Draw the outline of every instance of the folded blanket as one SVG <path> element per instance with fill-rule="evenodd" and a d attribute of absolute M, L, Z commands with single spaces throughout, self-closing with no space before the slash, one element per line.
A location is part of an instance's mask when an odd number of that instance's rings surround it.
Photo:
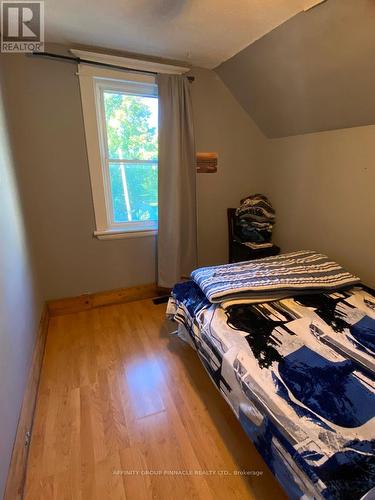
<path fill-rule="evenodd" d="M 236 211 L 236 216 L 240 218 L 245 217 L 252 218 L 253 216 L 261 218 L 266 221 L 275 219 L 275 212 L 270 202 L 267 197 L 261 194 L 255 194 L 249 196 L 241 201 L 241 205 Z"/>
<path fill-rule="evenodd" d="M 215 303 L 237 300 L 247 299 L 253 303 L 283 298 L 306 292 L 332 291 L 359 283 L 360 279 L 347 271 L 337 263 L 331 260 L 327 256 L 311 251 L 299 251 L 251 261 L 197 269 L 191 274 L 192 278 L 200 287 L 210 302 Z"/>
<path fill-rule="evenodd" d="M 241 242 L 243 245 L 255 250 L 260 249 L 269 248 L 273 247 L 273 243 L 269 242 L 270 243 L 255 243 L 248 241 L 250 242 Z"/>

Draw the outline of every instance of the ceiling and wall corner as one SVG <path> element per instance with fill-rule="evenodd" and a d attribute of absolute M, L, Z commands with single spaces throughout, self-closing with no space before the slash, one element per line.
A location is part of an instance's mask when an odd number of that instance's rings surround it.
<path fill-rule="evenodd" d="M 190 65 L 213 68 L 302 10 L 312 0 L 247 0 L 240 2 L 229 2 L 225 0 L 108 0 L 104 3 L 100 0 L 63 0 L 45 0 L 46 41 L 70 45 L 75 44 L 101 46 L 122 51 L 140 53 L 188 62 Z"/>
<path fill-rule="evenodd" d="M 315 8 L 300 13 L 249 46 L 216 68 L 217 72 L 239 102 L 255 121 L 265 135 L 272 138 L 375 124 L 375 99 L 374 95 L 375 77 L 375 0 L 328 0 Z"/>

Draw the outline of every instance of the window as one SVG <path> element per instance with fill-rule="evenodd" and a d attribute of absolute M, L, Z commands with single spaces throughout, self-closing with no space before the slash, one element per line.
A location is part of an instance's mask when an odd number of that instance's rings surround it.
<path fill-rule="evenodd" d="M 175 74 L 182 74 L 189 71 L 189 67 L 175 66 L 166 64 L 86 51 L 71 49 L 72 53 L 83 61 L 79 66 L 79 79 L 92 193 L 95 216 L 96 228 L 94 235 L 101 239 L 120 237 L 147 236 L 156 234 L 158 223 L 158 187 L 157 183 L 158 175 L 157 127 L 158 105 L 157 87 L 154 76 L 149 72 Z M 88 61 L 143 71 L 150 74 L 123 71 L 91 65 Z"/>
<path fill-rule="evenodd" d="M 156 229 L 158 217 L 158 175 L 157 171 L 158 163 L 158 102 L 155 85 L 130 82 L 113 83 L 106 81 L 96 82 L 98 103 L 101 117 L 100 138 L 102 154 L 102 166 L 104 173 L 108 213 L 110 217 L 109 224 L 110 228 L 145 229 Z"/>
<path fill-rule="evenodd" d="M 157 230 L 158 212 L 158 107 L 157 86 L 153 76 L 139 74 L 105 70 L 83 65 L 80 69 L 80 83 L 89 163 L 97 230 L 94 233 L 99 237 L 139 233 L 143 235 L 153 234 Z"/>

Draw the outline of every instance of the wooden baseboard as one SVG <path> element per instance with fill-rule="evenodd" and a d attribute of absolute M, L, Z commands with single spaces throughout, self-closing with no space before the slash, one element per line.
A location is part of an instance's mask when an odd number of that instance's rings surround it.
<path fill-rule="evenodd" d="M 48 328 L 49 318 L 53 316 L 88 310 L 93 308 L 151 298 L 159 297 L 170 293 L 169 289 L 161 288 L 154 284 L 141 286 L 85 295 L 58 300 L 48 301 L 44 307 L 35 344 L 32 361 L 21 410 L 8 475 L 4 500 L 21 500 L 23 496 L 29 446 L 26 442 L 27 432 L 31 438 L 32 427 L 40 375 L 43 359 Z"/>
<path fill-rule="evenodd" d="M 154 284 L 150 284 L 129 288 L 125 288 L 104 292 L 83 295 L 75 297 L 53 300 L 47 302 L 48 309 L 51 316 L 73 313 L 88 310 L 99 307 L 129 302 L 162 296 L 170 293 L 170 289 L 161 288 Z"/>
<path fill-rule="evenodd" d="M 15 439 L 5 492 L 4 500 L 18 500 L 22 499 L 25 479 L 29 446 L 26 440 L 27 433 L 31 434 L 39 382 L 45 347 L 49 320 L 49 312 L 46 305 L 43 310 L 38 332 L 34 348 L 31 366 L 27 381 Z"/>

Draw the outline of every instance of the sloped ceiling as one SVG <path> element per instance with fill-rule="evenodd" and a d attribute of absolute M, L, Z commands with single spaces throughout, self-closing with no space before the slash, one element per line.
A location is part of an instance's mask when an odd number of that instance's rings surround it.
<path fill-rule="evenodd" d="M 273 138 L 319 131 L 375 124 L 375 0 L 327 0 L 327 2 L 307 12 L 300 13 L 220 65 L 216 70 L 224 82 L 266 135 Z"/>

